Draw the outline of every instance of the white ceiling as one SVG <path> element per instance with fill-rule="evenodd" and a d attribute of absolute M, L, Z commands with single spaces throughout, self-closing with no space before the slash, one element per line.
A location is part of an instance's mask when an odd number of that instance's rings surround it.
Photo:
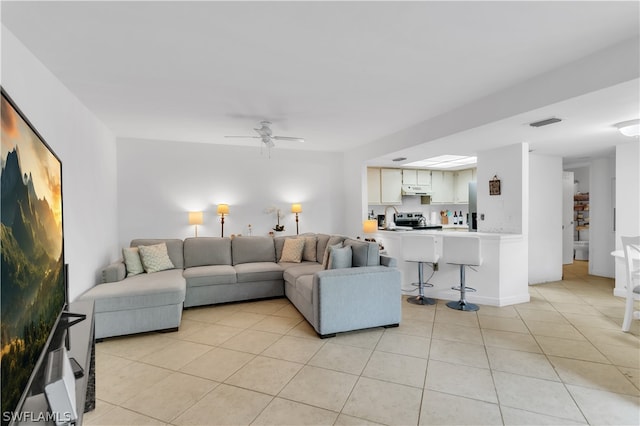
<path fill-rule="evenodd" d="M 279 148 L 345 151 L 379 139 L 523 82 L 626 40 L 639 37 L 639 1 L 616 2 L 432 2 L 192 2 L 180 1 L 104 2 L 2 1 L 1 23 L 28 47 L 64 84 L 119 137 L 216 143 L 259 145 L 258 140 L 224 139 L 225 135 L 251 135 L 260 120 L 272 121 L 275 135 L 305 137 L 306 143 L 277 142 Z M 610 129 L 613 123 L 640 116 L 638 79 L 627 84 L 599 91 L 434 141 L 430 146 L 448 146 L 447 154 L 473 154 L 479 147 L 526 141 L 539 153 L 577 157 L 601 154 L 623 140 Z M 552 116 L 566 120 L 543 129 L 530 129 L 526 123 Z M 412 157 L 430 154 L 431 150 L 420 147 L 400 151 Z M 384 164 L 395 152 L 375 160 Z"/>

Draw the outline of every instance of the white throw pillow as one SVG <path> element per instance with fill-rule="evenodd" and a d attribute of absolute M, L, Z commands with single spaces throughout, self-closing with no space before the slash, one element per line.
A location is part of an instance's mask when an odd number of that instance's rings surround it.
<path fill-rule="evenodd" d="M 139 249 L 136 247 L 131 247 L 129 248 L 123 248 L 122 252 L 127 273 L 127 276 L 132 276 L 140 274 L 144 272 L 139 253 Z"/>
<path fill-rule="evenodd" d="M 168 255 L 167 247 L 165 243 L 158 244 L 149 246 L 140 246 L 138 247 L 142 264 L 146 272 L 151 273 L 175 268 Z"/>
<path fill-rule="evenodd" d="M 302 259 L 305 243 L 305 239 L 291 238 L 287 238 L 284 242 L 282 253 L 280 260 L 280 262 L 287 262 L 300 263 Z"/>
<path fill-rule="evenodd" d="M 328 269 L 333 269 L 352 268 L 352 250 L 350 244 L 341 248 L 332 248 L 329 255 Z"/>

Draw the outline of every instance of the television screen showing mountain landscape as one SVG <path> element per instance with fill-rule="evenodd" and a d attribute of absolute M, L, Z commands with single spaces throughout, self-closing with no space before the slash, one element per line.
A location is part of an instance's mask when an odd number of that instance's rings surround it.
<path fill-rule="evenodd" d="M 1 391 L 2 413 L 14 411 L 17 407 L 65 302 L 62 213 L 61 163 L 13 104 L 3 91 L 1 109 L 1 291 Z"/>

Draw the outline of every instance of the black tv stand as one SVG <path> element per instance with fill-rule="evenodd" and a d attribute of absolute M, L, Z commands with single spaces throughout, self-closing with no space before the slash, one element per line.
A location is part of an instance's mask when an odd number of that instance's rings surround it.
<path fill-rule="evenodd" d="M 61 318 L 64 322 L 61 326 L 68 328 L 86 319 L 87 315 L 86 314 L 69 312 L 67 311 L 63 311 L 62 314 Z M 76 318 L 74 319 L 72 321 L 72 318 Z"/>
<path fill-rule="evenodd" d="M 59 345 L 66 344 L 76 378 L 75 382 L 76 388 L 76 408 L 78 416 L 78 420 L 76 424 L 81 425 L 84 412 L 92 411 L 95 407 L 95 350 L 94 327 L 94 301 L 71 302 L 68 307 L 71 312 L 63 312 L 57 332 L 61 333 L 66 330 L 66 337 L 64 341 L 58 340 Z M 22 412 L 30 414 L 24 419 L 38 417 L 39 413 L 47 413 L 49 409 L 44 393 L 35 393 L 27 398 L 22 408 Z M 37 423 L 41 425 L 53 425 L 50 420 Z M 76 370 L 76 363 L 80 370 Z"/>

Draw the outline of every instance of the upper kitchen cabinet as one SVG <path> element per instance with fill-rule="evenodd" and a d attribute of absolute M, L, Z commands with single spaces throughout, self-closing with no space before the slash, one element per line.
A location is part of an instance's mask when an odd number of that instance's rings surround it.
<path fill-rule="evenodd" d="M 431 173 L 432 194 L 431 199 L 431 203 L 449 204 L 453 204 L 455 199 L 454 192 L 454 175 L 452 171 L 433 170 Z"/>
<path fill-rule="evenodd" d="M 367 168 L 367 182 L 368 204 L 371 205 L 377 205 L 381 204 L 381 173 L 380 168 Z"/>
<path fill-rule="evenodd" d="M 403 169 L 402 172 L 402 185 L 412 185 L 419 186 L 427 188 L 431 188 L 432 185 L 431 170 Z"/>
<path fill-rule="evenodd" d="M 402 205 L 402 197 L 401 193 L 402 187 L 402 169 L 367 168 L 367 183 L 368 205 Z"/>
<path fill-rule="evenodd" d="M 382 169 L 380 169 L 381 175 L 381 204 L 386 205 L 402 205 L 402 169 Z"/>
<path fill-rule="evenodd" d="M 475 180 L 474 177 L 474 169 L 467 169 L 454 172 L 454 202 L 457 204 L 463 204 L 468 203 L 469 197 L 469 183 Z"/>

